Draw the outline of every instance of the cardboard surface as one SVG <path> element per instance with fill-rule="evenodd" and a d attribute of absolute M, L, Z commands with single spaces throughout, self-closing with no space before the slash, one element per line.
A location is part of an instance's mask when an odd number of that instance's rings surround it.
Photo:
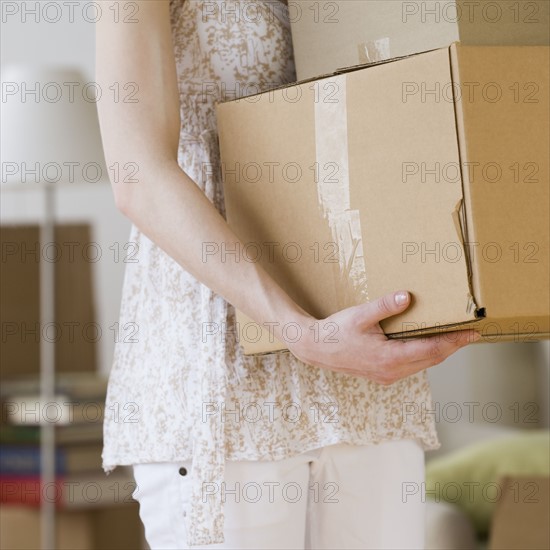
<path fill-rule="evenodd" d="M 3 258 L 0 267 L 0 281 L 2 340 L 0 355 L 0 379 L 8 379 L 39 372 L 39 342 L 42 335 L 55 340 L 56 371 L 94 371 L 96 367 L 96 333 L 92 328 L 88 333 L 86 327 L 95 322 L 94 306 L 92 288 L 92 264 L 83 253 L 84 247 L 91 242 L 90 229 L 85 225 L 64 225 L 56 227 L 56 244 L 40 251 L 38 226 L 2 226 L 0 233 Z M 55 261 L 56 308 L 56 330 L 43 332 L 39 324 L 40 319 L 39 302 L 39 262 L 46 257 Z M 93 249 L 89 253 L 93 258 Z"/>
<path fill-rule="evenodd" d="M 550 508 L 550 477 L 516 477 L 510 476 L 502 479 L 499 484 L 503 488 L 502 496 L 496 505 L 491 527 L 489 550 L 545 550 L 550 548 L 550 530 L 549 526 Z"/>
<path fill-rule="evenodd" d="M 426 0 L 421 2 L 402 0 L 302 0 L 290 3 L 290 17 L 298 80 L 314 77 L 366 62 L 399 57 L 448 46 L 456 41 L 474 45 L 548 45 L 550 29 L 548 0 L 499 0 L 488 2 L 474 2 L 467 0 L 447 1 Z"/>
<path fill-rule="evenodd" d="M 469 249 L 472 253 L 473 293 L 486 310 L 486 317 L 477 327 L 487 336 L 507 336 L 523 341 L 529 341 L 529 335 L 550 333 L 550 172 L 549 168 L 550 134 L 550 60 L 548 47 L 511 47 L 451 47 L 454 77 L 462 93 L 457 103 L 464 185 L 465 189 Z"/>
<path fill-rule="evenodd" d="M 39 510 L 23 506 L 1 505 L 0 510 L 0 539 L 2 548 L 12 550 L 27 550 L 40 548 L 40 514 Z M 92 516 L 85 512 L 56 512 L 56 550 L 93 550 L 93 531 Z"/>
<path fill-rule="evenodd" d="M 56 550 L 138 550 L 146 547 L 144 541 L 143 526 L 139 517 L 137 503 L 130 502 L 121 505 L 82 511 L 56 511 Z M 7 550 L 27 550 L 40 548 L 40 511 L 30 507 L 14 505 L 0 505 L 0 548 Z"/>
<path fill-rule="evenodd" d="M 530 111 L 531 103 L 476 101 L 470 106 L 453 96 L 460 77 L 479 79 L 491 67 L 492 82 L 502 73 L 502 87 L 522 79 L 523 57 L 530 77 L 541 83 L 543 99 L 547 93 L 547 47 L 499 48 L 453 46 L 374 66 L 362 67 L 312 82 L 301 83 L 217 106 L 227 219 L 245 245 L 247 260 L 259 261 L 297 303 L 319 320 L 347 306 L 373 299 L 401 288 L 412 292 L 413 303 L 404 314 L 385 320 L 381 325 L 388 336 L 409 336 L 466 326 L 487 313 L 492 324 L 486 324 L 485 336 L 510 337 L 505 326 L 517 321 L 517 333 L 546 337 L 548 332 L 548 273 L 548 176 L 544 132 L 548 133 L 548 105 Z M 514 192 L 502 192 L 508 184 L 473 187 L 474 182 L 463 179 L 464 157 L 486 162 L 494 155 L 506 171 L 512 150 L 521 166 L 528 161 L 540 165 L 540 184 L 527 187 L 515 184 Z M 494 242 L 498 233 L 503 248 L 510 239 L 539 243 L 538 263 L 479 262 L 471 250 L 474 236 Z M 286 347 L 238 312 L 237 320 L 245 353 L 265 353 Z M 493 140 L 495 149 L 483 150 L 487 141 Z"/>

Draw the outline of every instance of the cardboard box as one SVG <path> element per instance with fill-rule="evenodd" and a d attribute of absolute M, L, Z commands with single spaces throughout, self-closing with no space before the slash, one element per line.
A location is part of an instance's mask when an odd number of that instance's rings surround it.
<path fill-rule="evenodd" d="M 56 227 L 55 243 L 49 243 L 41 251 L 39 226 L 14 225 L 2 227 L 0 231 L 2 255 L 0 266 L 0 281 L 2 344 L 0 351 L 0 379 L 4 380 L 39 372 L 40 337 L 55 339 L 56 371 L 63 372 L 95 371 L 98 331 L 95 316 L 92 282 L 92 261 L 96 252 L 94 247 L 87 248 L 92 242 L 89 225 L 61 225 Z M 55 263 L 55 326 L 48 328 L 40 327 L 39 278 L 40 262 L 47 258 Z"/>
<path fill-rule="evenodd" d="M 84 511 L 56 511 L 55 517 L 56 525 L 56 550 L 137 550 L 146 548 L 142 523 L 139 517 L 138 505 L 134 501 L 122 505 L 91 509 Z M 30 507 L 11 505 L 0 505 L 0 548 L 7 550 L 27 550 L 40 548 L 40 510 Z"/>
<path fill-rule="evenodd" d="M 413 0 L 302 0 L 288 3 L 298 80 L 314 77 L 359 64 L 404 56 L 448 46 L 458 40 L 466 45 L 548 45 L 550 32 L 549 9 L 550 3 L 546 0 Z"/>
<path fill-rule="evenodd" d="M 489 546 L 490 550 L 545 550 L 550 548 L 550 529 L 549 525 L 550 509 L 550 477 L 506 476 L 498 483 L 503 489 L 501 496 L 496 505 L 494 514 L 492 519 Z"/>
<path fill-rule="evenodd" d="M 218 105 L 217 113 L 228 222 L 243 242 L 243 261 L 258 261 L 300 306 L 320 320 L 341 309 L 405 288 L 413 294 L 413 302 L 406 312 L 382 322 L 383 332 L 392 337 L 406 337 L 475 326 L 490 340 L 511 339 L 526 341 L 549 337 L 549 276 L 549 47 L 480 47 L 455 45 L 403 59 L 343 72 L 312 82 L 300 83 Z M 261 327 L 239 312 L 237 320 L 245 354 L 264 353 L 286 348 Z M 288 338 L 298 337 L 289 326 Z"/>
<path fill-rule="evenodd" d="M 21 506 L 1 505 L 0 510 L 0 545 L 2 549 L 19 550 L 40 549 L 40 511 L 29 507 Z M 86 512 L 58 512 L 55 517 L 56 529 L 56 550 L 92 550 L 93 544 L 92 516 Z"/>

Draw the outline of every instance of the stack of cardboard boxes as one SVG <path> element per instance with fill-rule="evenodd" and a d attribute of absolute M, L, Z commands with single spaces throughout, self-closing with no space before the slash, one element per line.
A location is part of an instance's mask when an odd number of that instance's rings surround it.
<path fill-rule="evenodd" d="M 298 80 L 316 77 L 343 68 L 379 60 L 397 58 L 448 46 L 454 42 L 459 42 L 464 45 L 510 45 L 547 45 L 549 29 L 549 2 L 545 0 L 341 0 L 303 0 L 291 2 L 289 6 Z"/>
<path fill-rule="evenodd" d="M 550 335 L 549 246 L 550 225 L 549 162 L 549 3 L 545 1 L 445 2 L 347 0 L 289 3 L 298 83 L 217 105 L 227 220 L 245 245 L 242 260 L 259 262 L 298 304 L 320 320 L 343 308 L 401 289 L 412 292 L 413 302 L 406 312 L 381 323 L 388 337 L 409 337 L 471 327 L 481 331 L 486 341 L 533 341 Z M 238 312 L 240 342 L 247 354 L 272 352 L 287 347 L 271 335 L 268 327 L 262 327 Z M 297 337 L 291 326 L 288 338 Z"/>

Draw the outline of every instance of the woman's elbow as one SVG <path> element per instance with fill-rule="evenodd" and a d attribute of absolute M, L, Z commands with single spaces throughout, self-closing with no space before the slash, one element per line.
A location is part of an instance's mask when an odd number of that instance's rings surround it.
<path fill-rule="evenodd" d="M 131 187 L 132 186 L 111 182 L 113 192 L 114 202 L 117 209 L 120 212 L 132 221 L 135 214 L 135 194 Z"/>
<path fill-rule="evenodd" d="M 137 194 L 142 185 L 138 179 L 140 175 L 136 162 L 127 162 L 123 159 L 127 156 L 113 155 L 106 151 L 106 158 L 109 168 L 108 173 L 115 205 L 118 210 L 125 216 L 131 219 L 134 215 L 138 198 Z"/>
<path fill-rule="evenodd" d="M 154 189 L 158 193 L 160 187 L 164 185 L 166 181 L 172 178 L 174 173 L 174 167 L 180 171 L 177 161 L 172 159 L 172 155 L 156 155 L 144 154 L 142 150 L 132 155 L 114 155 L 110 157 L 110 163 L 109 178 L 113 192 L 115 206 L 123 215 L 134 222 L 142 216 L 147 216 L 150 209 Z M 136 158 L 140 159 L 139 163 L 126 160 L 130 158 Z M 120 171 L 114 168 L 121 166 Z"/>
<path fill-rule="evenodd" d="M 152 170 L 149 166 L 150 163 L 142 163 L 147 165 L 145 169 L 141 164 L 139 171 L 133 162 L 124 164 L 128 169 L 128 173 L 126 177 L 117 178 L 114 174 L 110 174 L 111 187 L 113 191 L 114 202 L 117 209 L 134 223 L 144 216 L 147 216 L 151 207 L 152 197 L 151 193 L 153 182 L 161 184 L 164 173 L 162 166 L 155 163 L 150 164 L 156 170 Z M 158 174 L 158 178 L 153 178 L 152 173 Z M 156 181 L 160 178 L 161 182 Z M 128 168 L 131 164 L 131 170 Z"/>

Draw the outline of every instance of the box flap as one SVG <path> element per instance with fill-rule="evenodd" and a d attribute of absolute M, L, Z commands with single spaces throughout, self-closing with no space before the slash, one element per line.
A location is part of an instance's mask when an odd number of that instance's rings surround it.
<path fill-rule="evenodd" d="M 550 214 L 549 171 L 549 47 L 482 47 L 453 45 L 451 50 L 465 200 L 466 204 L 469 248 L 472 256 L 473 289 L 479 305 L 486 308 L 487 318 L 481 322 L 480 328 L 484 333 L 501 335 L 548 333 L 550 308 L 549 263 Z"/>

